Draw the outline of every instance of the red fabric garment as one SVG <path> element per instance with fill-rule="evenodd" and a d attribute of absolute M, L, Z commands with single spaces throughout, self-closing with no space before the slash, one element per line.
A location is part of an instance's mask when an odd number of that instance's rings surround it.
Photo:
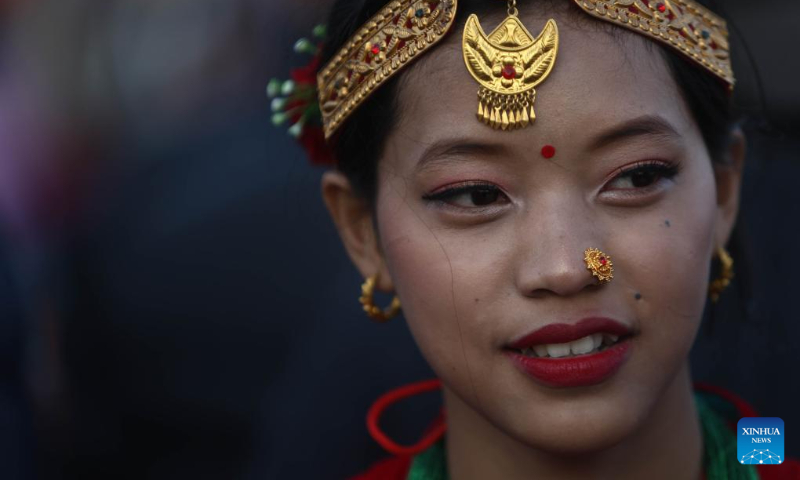
<path fill-rule="evenodd" d="M 800 461 L 787 458 L 783 464 L 779 465 L 757 465 L 756 468 L 758 472 L 760 480 L 796 480 L 800 479 Z"/>
<path fill-rule="evenodd" d="M 378 461 L 366 471 L 349 480 L 405 480 L 407 476 L 413 459 L 413 455 L 399 455 Z M 800 480 L 800 460 L 786 458 L 782 465 L 755 465 L 760 480 Z M 695 391 L 704 391 L 720 396 L 735 406 L 739 413 L 739 417 L 748 417 L 759 416 L 754 408 L 736 394 L 721 387 L 695 381 L 694 386 Z M 429 428 L 429 432 L 435 430 L 445 419 L 441 414 Z M 734 432 L 738 425 L 729 423 Z M 706 480 L 705 472 L 703 472 L 703 480 Z M 408 389 L 409 385 L 401 388 Z M 392 392 L 386 395 L 391 396 Z"/>
<path fill-rule="evenodd" d="M 405 480 L 408 474 L 410 468 L 412 457 L 408 456 L 396 457 L 391 457 L 377 462 L 370 467 L 366 472 L 351 478 L 351 480 Z"/>

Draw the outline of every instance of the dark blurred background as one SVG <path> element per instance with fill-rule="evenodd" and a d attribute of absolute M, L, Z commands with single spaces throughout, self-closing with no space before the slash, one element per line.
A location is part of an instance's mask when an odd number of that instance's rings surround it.
<path fill-rule="evenodd" d="M 319 195 L 320 168 L 311 165 L 285 128 L 273 128 L 265 87 L 271 77 L 287 78 L 289 69 L 307 63 L 308 57 L 292 52 L 293 42 L 327 19 L 328 1 L 220 0 L 0 0 L 0 475 L 3 479 L 172 478 L 346 478 L 384 454 L 365 432 L 364 417 L 370 402 L 390 388 L 432 376 L 401 320 L 376 326 L 359 309 L 360 277 L 345 254 Z M 751 242 L 753 299 L 743 307 L 736 301 L 740 278 L 723 299 L 712 331 L 704 327 L 692 354 L 695 379 L 728 387 L 753 404 L 762 416 L 781 416 L 787 427 L 786 454 L 800 458 L 800 395 L 798 378 L 800 318 L 795 310 L 800 257 L 793 254 L 800 239 L 800 158 L 800 91 L 797 86 L 800 3 L 725 1 L 733 26 L 738 105 L 761 116 L 747 124 L 751 145 L 743 194 L 742 221 Z M 410 443 L 436 411 L 436 398 L 388 411 L 384 428 Z"/>

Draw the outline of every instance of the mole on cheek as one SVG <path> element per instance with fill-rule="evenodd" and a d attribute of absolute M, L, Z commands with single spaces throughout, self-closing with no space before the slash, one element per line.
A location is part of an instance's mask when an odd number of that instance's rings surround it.
<path fill-rule="evenodd" d="M 642 295 L 638 292 L 636 292 L 635 295 L 634 294 L 636 300 L 640 300 L 642 297 Z"/>
<path fill-rule="evenodd" d="M 475 298 L 475 303 L 478 303 L 479 302 L 479 298 Z"/>
<path fill-rule="evenodd" d="M 672 226 L 671 225 L 669 220 L 668 219 L 664 221 L 664 224 L 668 227 Z"/>

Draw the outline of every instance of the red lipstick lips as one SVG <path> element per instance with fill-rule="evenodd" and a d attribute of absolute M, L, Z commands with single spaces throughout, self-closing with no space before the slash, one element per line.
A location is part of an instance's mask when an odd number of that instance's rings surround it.
<path fill-rule="evenodd" d="M 588 335 L 595 333 L 607 333 L 622 336 L 630 334 L 631 332 L 630 328 L 617 321 L 604 317 L 589 317 L 581 320 L 574 325 L 564 324 L 551 324 L 543 327 L 529 334 L 509 345 L 509 348 L 516 349 L 523 349 L 535 345 L 544 344 L 565 343 L 577 340 Z"/>
<path fill-rule="evenodd" d="M 601 382 L 612 376 L 625 362 L 629 357 L 631 344 L 629 337 L 632 333 L 630 328 L 619 322 L 606 317 L 592 317 L 583 319 L 574 325 L 562 324 L 551 324 L 537 330 L 510 344 L 506 352 L 518 367 L 544 385 L 555 387 L 569 387 L 593 385 Z M 520 352 L 535 345 L 568 343 L 595 333 L 605 333 L 619 336 L 618 342 L 604 350 L 582 355 L 558 358 L 529 356 Z"/>

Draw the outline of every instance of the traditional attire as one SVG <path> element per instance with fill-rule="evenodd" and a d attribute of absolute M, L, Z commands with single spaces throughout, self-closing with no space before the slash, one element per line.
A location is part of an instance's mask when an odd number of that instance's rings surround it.
<path fill-rule="evenodd" d="M 736 457 L 737 439 L 736 431 L 738 420 L 743 417 L 755 417 L 759 416 L 749 404 L 731 392 L 717 386 L 696 382 L 694 386 L 694 396 L 702 429 L 704 449 L 703 458 L 703 480 L 751 479 L 770 480 L 800 480 L 800 461 L 793 459 L 785 459 L 781 465 L 741 465 Z M 446 438 L 442 435 L 437 441 L 420 453 L 413 455 L 399 455 L 379 461 L 365 472 L 352 478 L 351 480 L 448 480 L 448 476 L 445 449 Z M 431 425 L 430 431 L 442 428 L 445 421 L 443 414 Z"/>

